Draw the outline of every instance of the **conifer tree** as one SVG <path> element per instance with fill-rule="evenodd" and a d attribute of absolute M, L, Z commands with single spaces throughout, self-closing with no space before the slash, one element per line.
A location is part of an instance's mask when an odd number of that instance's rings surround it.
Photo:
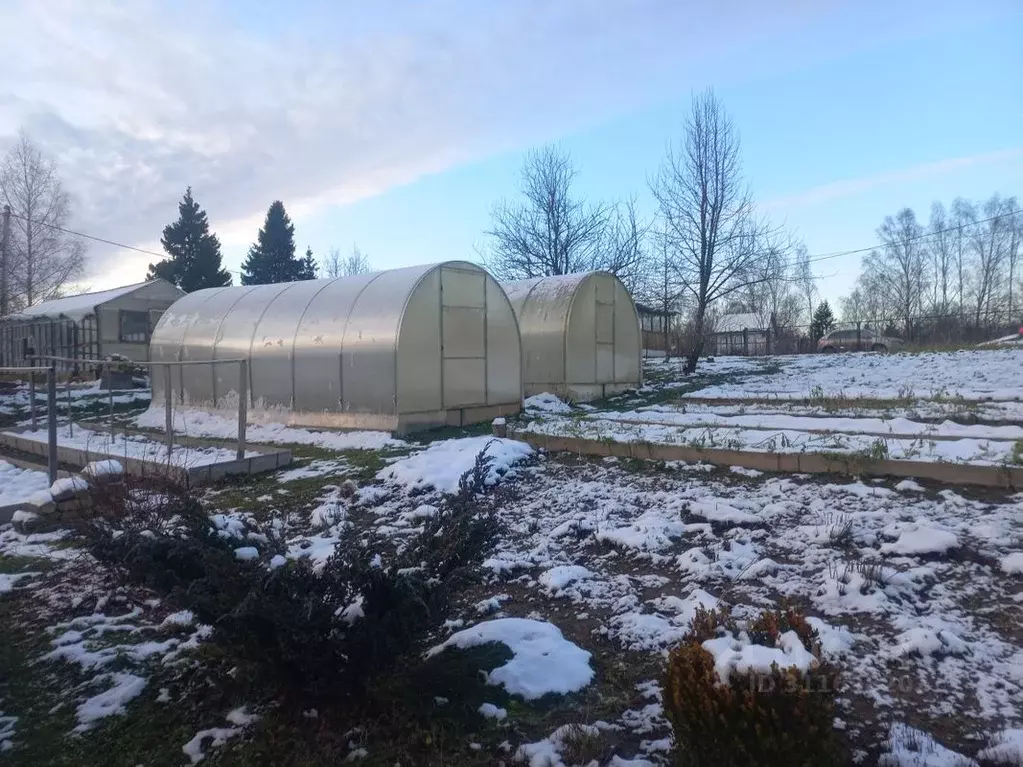
<path fill-rule="evenodd" d="M 813 315 L 810 330 L 810 335 L 811 339 L 816 340 L 821 338 L 833 329 L 836 323 L 833 313 L 827 301 L 825 300 L 819 304 Z"/>
<path fill-rule="evenodd" d="M 161 242 L 169 257 L 155 264 L 150 264 L 147 279 L 163 278 L 173 283 L 187 293 L 206 288 L 227 286 L 231 284 L 231 276 L 223 267 L 219 240 L 210 230 L 206 213 L 193 198 L 191 187 L 187 187 L 183 200 L 179 204 L 179 218 L 164 228 Z"/>
<path fill-rule="evenodd" d="M 246 259 L 242 266 L 242 285 L 254 285 L 296 281 L 316 278 L 315 264 L 311 258 L 311 250 L 307 250 L 306 258 L 295 258 L 294 226 L 281 201 L 277 200 L 272 203 L 268 209 L 263 228 L 259 230 L 256 243 L 251 246 Z"/>

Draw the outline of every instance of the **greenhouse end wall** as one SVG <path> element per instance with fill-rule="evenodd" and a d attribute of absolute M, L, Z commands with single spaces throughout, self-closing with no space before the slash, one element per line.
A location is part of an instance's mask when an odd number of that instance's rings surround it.
<path fill-rule="evenodd" d="M 521 349 L 517 321 L 502 288 L 482 268 L 467 262 L 446 262 L 337 279 L 204 290 L 185 296 L 168 310 L 153 333 L 152 359 L 169 361 L 224 360 L 218 364 L 174 367 L 171 384 L 173 403 L 197 409 L 236 412 L 238 397 L 238 365 L 227 360 L 249 360 L 250 420 L 323 427 L 384 429 L 399 432 L 442 425 L 466 425 L 517 412 L 521 405 Z M 154 405 L 164 404 L 162 375 L 154 376 Z"/>
<path fill-rule="evenodd" d="M 641 385 L 641 343 L 638 315 L 628 289 L 613 275 L 604 271 L 544 277 L 503 284 L 518 318 L 523 350 L 523 384 L 526 397 L 548 391 L 576 402 L 601 398 Z"/>

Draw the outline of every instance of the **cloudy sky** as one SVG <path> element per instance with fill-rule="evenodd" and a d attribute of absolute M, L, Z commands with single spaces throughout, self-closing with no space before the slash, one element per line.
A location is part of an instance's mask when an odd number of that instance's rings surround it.
<path fill-rule="evenodd" d="M 4 56 L 0 92 L 0 148 L 22 128 L 57 159 L 75 202 L 73 228 L 152 251 L 189 183 L 223 241 L 227 268 L 237 270 L 271 200 L 282 199 L 295 220 L 299 245 L 319 254 L 357 242 L 378 268 L 450 258 L 474 258 L 493 201 L 513 194 L 523 153 L 531 146 L 554 140 L 570 151 L 579 168 L 579 194 L 606 199 L 637 196 L 642 211 L 653 212 L 646 183 L 678 129 L 692 93 L 712 85 L 741 130 L 748 178 L 764 210 L 796 230 L 815 254 L 870 246 L 881 218 L 907 204 L 924 214 L 933 199 L 1023 193 L 1023 7 L 1018 0 L 959 2 L 802 0 L 695 2 L 675 0 L 432 0 L 297 0 L 288 4 L 240 0 L 164 2 L 144 0 L 0 0 Z M 91 244 L 87 286 L 99 289 L 142 279 L 151 256 Z M 858 270 L 858 256 L 819 264 L 824 295 L 835 298 L 848 289 Z"/>

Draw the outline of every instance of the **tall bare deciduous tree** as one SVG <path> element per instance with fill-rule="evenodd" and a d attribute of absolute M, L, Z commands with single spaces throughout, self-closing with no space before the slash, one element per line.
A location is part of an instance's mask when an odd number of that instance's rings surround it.
<path fill-rule="evenodd" d="M 649 224 L 641 220 L 636 210 L 636 201 L 634 197 L 612 206 L 609 212 L 600 250 L 592 263 L 592 268 L 606 270 L 616 275 L 632 293 L 640 292 L 651 263 L 648 240 Z"/>
<path fill-rule="evenodd" d="M 983 222 L 977 222 L 971 228 L 970 242 L 974 259 L 971 271 L 974 279 L 972 294 L 973 298 L 974 320 L 976 326 L 992 324 L 998 306 L 1006 262 L 1008 239 L 1010 224 L 1008 215 L 1011 211 L 1003 198 L 996 194 L 987 200 L 983 207 Z"/>
<path fill-rule="evenodd" d="M 1014 299 L 1015 289 L 1019 274 L 1018 268 L 1020 256 L 1023 252 L 1023 210 L 1014 196 L 1007 201 L 1005 209 L 1007 216 L 1008 235 L 1007 242 L 1008 288 L 1007 314 L 1010 322 L 1016 322 Z"/>
<path fill-rule="evenodd" d="M 907 335 L 912 333 L 912 319 L 922 313 L 927 285 L 927 254 L 926 243 L 922 241 L 924 232 L 911 209 L 905 208 L 894 216 L 886 216 L 878 232 L 881 248 L 871 253 L 864 261 L 864 270 L 871 272 L 876 279 L 876 285 L 889 299 L 891 304 L 896 310 Z"/>
<path fill-rule="evenodd" d="M 953 229 L 953 247 L 955 264 L 957 303 L 961 314 L 965 310 L 967 297 L 969 273 L 969 244 L 971 237 L 971 232 L 977 219 L 976 207 L 971 202 L 962 198 L 957 198 L 952 202 L 949 224 Z"/>
<path fill-rule="evenodd" d="M 61 231 L 67 225 L 70 215 L 70 200 L 61 183 L 55 161 L 45 156 L 23 131 L 0 162 L 0 202 L 10 205 L 12 215 L 9 248 L 7 307 L 12 311 L 59 295 L 71 283 L 80 278 L 83 272 L 85 247 L 79 238 Z"/>
<path fill-rule="evenodd" d="M 567 153 L 552 144 L 528 153 L 521 172 L 521 202 L 502 201 L 493 208 L 491 228 L 485 232 L 489 244 L 483 254 L 484 263 L 500 280 L 509 281 L 541 276 L 559 275 L 588 270 L 600 265 L 605 249 L 611 210 L 605 203 L 591 204 L 574 196 L 572 187 L 576 171 Z"/>
<path fill-rule="evenodd" d="M 932 205 L 927 231 L 931 274 L 931 310 L 937 317 L 944 317 L 949 313 L 953 300 L 955 282 L 956 260 L 954 229 L 950 229 L 950 223 L 943 204 L 936 200 Z"/>
<path fill-rule="evenodd" d="M 808 326 L 812 321 L 818 293 L 815 277 L 813 273 L 811 259 L 805 244 L 801 243 L 796 246 L 793 282 L 806 310 L 806 325 Z"/>
<path fill-rule="evenodd" d="M 717 98 L 709 91 L 695 98 L 684 126 L 685 134 L 681 142 L 669 146 L 666 158 L 650 186 L 658 204 L 662 225 L 667 235 L 674 269 L 694 299 L 694 344 L 687 356 L 684 371 L 692 373 L 703 351 L 707 312 L 714 302 L 747 285 L 756 273 L 755 265 L 771 251 L 769 241 L 774 233 L 756 217 L 751 195 L 742 174 L 739 134 Z"/>
<path fill-rule="evenodd" d="M 341 277 L 370 273 L 372 269 L 366 256 L 357 245 L 353 245 L 352 252 L 345 257 L 338 248 L 332 248 L 323 261 L 322 268 L 325 276 L 334 279 Z"/>

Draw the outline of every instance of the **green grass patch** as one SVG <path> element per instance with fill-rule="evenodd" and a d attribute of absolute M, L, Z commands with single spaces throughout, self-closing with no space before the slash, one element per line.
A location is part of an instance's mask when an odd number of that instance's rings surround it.
<path fill-rule="evenodd" d="M 16 574 L 26 572 L 45 572 L 53 568 L 53 563 L 49 560 L 43 557 L 21 556 L 4 555 L 0 553 L 0 573 L 7 574 Z"/>

